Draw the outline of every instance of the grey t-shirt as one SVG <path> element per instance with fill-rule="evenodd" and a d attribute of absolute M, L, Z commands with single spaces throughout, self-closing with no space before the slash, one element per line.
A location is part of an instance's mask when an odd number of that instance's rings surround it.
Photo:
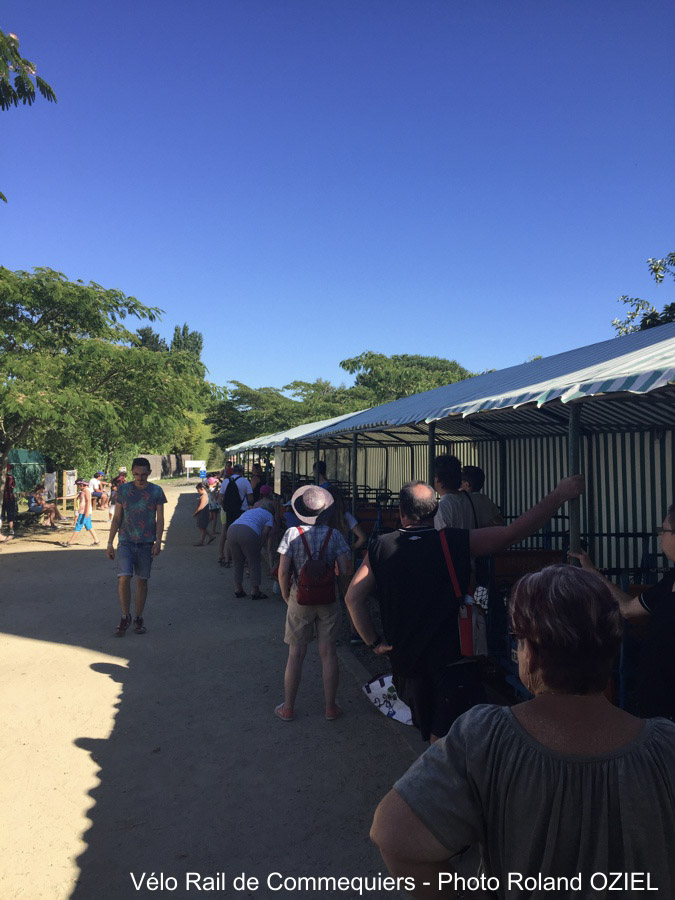
<path fill-rule="evenodd" d="M 509 708 L 481 705 L 464 714 L 454 724 L 447 736 L 431 746 L 394 786 L 396 790 L 451 856 L 470 843 L 481 845 L 485 874 L 499 879 L 499 890 L 479 896 L 506 898 L 606 898 L 634 896 L 630 889 L 621 892 L 602 890 L 604 873 L 649 873 L 651 886 L 659 890 L 644 896 L 675 898 L 675 724 L 664 719 L 649 719 L 636 739 L 615 751 L 599 756 L 574 756 L 551 751 L 526 733 Z M 581 877 L 581 893 L 566 889 L 563 881 L 558 890 L 526 889 L 525 877 Z M 509 884 L 509 872 L 523 877 L 522 882 Z"/>

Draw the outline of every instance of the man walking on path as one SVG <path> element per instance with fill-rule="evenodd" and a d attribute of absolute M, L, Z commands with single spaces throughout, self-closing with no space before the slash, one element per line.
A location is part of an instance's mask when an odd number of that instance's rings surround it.
<path fill-rule="evenodd" d="M 371 545 L 347 592 L 346 602 L 357 630 L 366 644 L 377 654 L 390 656 L 395 687 L 400 698 L 411 708 L 413 723 L 420 731 L 424 740 L 434 741 L 446 734 L 457 717 L 477 703 L 482 702 L 482 689 L 475 664 L 461 655 L 458 615 L 463 593 L 468 587 L 471 556 L 484 556 L 507 548 L 539 530 L 563 503 L 578 496 L 584 489 L 583 476 L 576 475 L 565 479 L 539 503 L 506 526 L 472 529 L 444 528 L 439 533 L 434 526 L 437 505 L 433 488 L 422 482 L 412 482 L 403 487 L 400 497 L 401 528 L 395 532 L 379 536 Z M 377 595 L 382 615 L 384 637 L 377 634 L 368 607 L 368 596 Z M 442 541 L 444 536 L 451 564 L 447 560 Z"/>
<path fill-rule="evenodd" d="M 334 720 L 343 712 L 336 702 L 339 672 L 335 643 L 339 629 L 340 607 L 336 597 L 333 573 L 336 561 L 343 593 L 347 585 L 350 559 L 348 547 L 341 533 L 325 524 L 334 502 L 332 495 L 323 488 L 313 485 L 306 485 L 295 492 L 291 500 L 293 511 L 302 524 L 287 530 L 278 549 L 280 555 L 279 580 L 282 595 L 288 607 L 284 640 L 290 647 L 284 679 L 284 702 L 275 708 L 275 714 L 285 722 L 294 719 L 294 706 L 302 674 L 302 668 L 308 645 L 316 634 L 321 661 L 325 700 L 325 719 Z M 328 596 L 332 595 L 332 600 L 316 605 L 303 605 L 298 602 L 298 590 L 303 581 L 303 568 L 310 558 L 325 563 Z"/>
<path fill-rule="evenodd" d="M 146 458 L 135 458 L 132 464 L 132 482 L 119 485 L 116 504 L 106 552 L 109 559 L 115 560 L 114 537 L 119 531 L 119 538 L 117 552 L 119 568 L 118 577 L 118 590 L 122 614 L 121 621 L 115 632 L 116 636 L 123 637 L 132 622 L 130 611 L 131 595 L 131 577 L 136 574 L 134 633 L 143 634 L 146 630 L 143 617 L 153 559 L 161 553 L 161 543 L 164 527 L 164 505 L 167 501 L 163 488 L 148 481 L 151 470 L 149 462 Z"/>

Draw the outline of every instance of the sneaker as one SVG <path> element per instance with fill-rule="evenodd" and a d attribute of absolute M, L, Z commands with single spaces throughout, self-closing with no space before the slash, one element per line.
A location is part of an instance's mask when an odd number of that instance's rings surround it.
<path fill-rule="evenodd" d="M 130 614 L 126 615 L 127 616 L 122 616 L 119 624 L 114 634 L 119 637 L 123 637 L 125 635 L 128 628 L 131 624 L 132 618 Z"/>
<path fill-rule="evenodd" d="M 146 629 L 144 625 L 144 621 L 142 617 L 134 617 L 133 629 L 136 634 L 142 634 L 146 632 Z"/>

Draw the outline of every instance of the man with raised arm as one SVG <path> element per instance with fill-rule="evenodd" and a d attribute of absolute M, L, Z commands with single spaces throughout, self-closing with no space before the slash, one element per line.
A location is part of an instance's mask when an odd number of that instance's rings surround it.
<path fill-rule="evenodd" d="M 377 537 L 353 579 L 346 596 L 346 602 L 357 630 L 366 644 L 376 653 L 390 655 L 394 685 L 400 698 L 411 708 L 413 723 L 420 731 L 423 738 L 432 742 L 445 735 L 456 718 L 477 703 L 484 702 L 484 694 L 475 663 L 461 655 L 458 620 L 461 597 L 457 597 L 441 541 L 441 532 L 445 535 L 460 594 L 466 592 L 469 582 L 471 557 L 487 555 L 507 548 L 539 530 L 563 503 L 580 495 L 584 488 L 583 476 L 577 475 L 562 480 L 548 496 L 509 525 L 474 529 L 445 528 L 438 532 L 433 524 L 438 506 L 433 488 L 421 481 L 405 484 L 400 495 L 400 530 Z M 377 634 L 368 607 L 368 597 L 372 594 L 378 598 L 385 635 Z"/>

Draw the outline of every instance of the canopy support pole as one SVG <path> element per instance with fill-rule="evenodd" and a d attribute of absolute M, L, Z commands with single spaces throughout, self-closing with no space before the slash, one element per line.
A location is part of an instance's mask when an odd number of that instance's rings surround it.
<path fill-rule="evenodd" d="M 415 480 L 415 457 L 414 446 L 412 443 L 410 446 L 410 480 L 413 481 Z"/>
<path fill-rule="evenodd" d="M 436 422 L 429 423 L 428 440 L 428 480 L 433 488 L 434 483 L 434 471 L 435 449 L 435 444 Z"/>
<path fill-rule="evenodd" d="M 320 463 L 320 450 L 321 444 L 320 439 L 317 438 L 315 446 L 315 462 L 314 467 L 315 479 L 315 483 L 320 484 L 319 461 Z"/>
<path fill-rule="evenodd" d="M 568 475 L 580 474 L 580 446 L 581 436 L 580 423 L 582 404 L 578 402 L 570 406 L 568 432 Z M 577 553 L 580 549 L 581 502 L 579 497 L 569 500 L 569 549 Z"/>
<path fill-rule="evenodd" d="M 297 476 L 297 449 L 295 445 L 293 445 L 291 455 L 291 495 L 295 492 L 296 488 Z"/>
<path fill-rule="evenodd" d="M 499 466 L 500 490 L 499 494 L 500 500 L 500 507 L 502 516 L 506 517 L 507 485 L 507 444 L 505 438 L 499 438 Z"/>
<path fill-rule="evenodd" d="M 351 485 L 351 513 L 356 518 L 358 500 L 357 495 L 358 459 L 358 438 L 356 430 L 352 435 L 351 462 L 351 471 L 350 475 Z"/>

